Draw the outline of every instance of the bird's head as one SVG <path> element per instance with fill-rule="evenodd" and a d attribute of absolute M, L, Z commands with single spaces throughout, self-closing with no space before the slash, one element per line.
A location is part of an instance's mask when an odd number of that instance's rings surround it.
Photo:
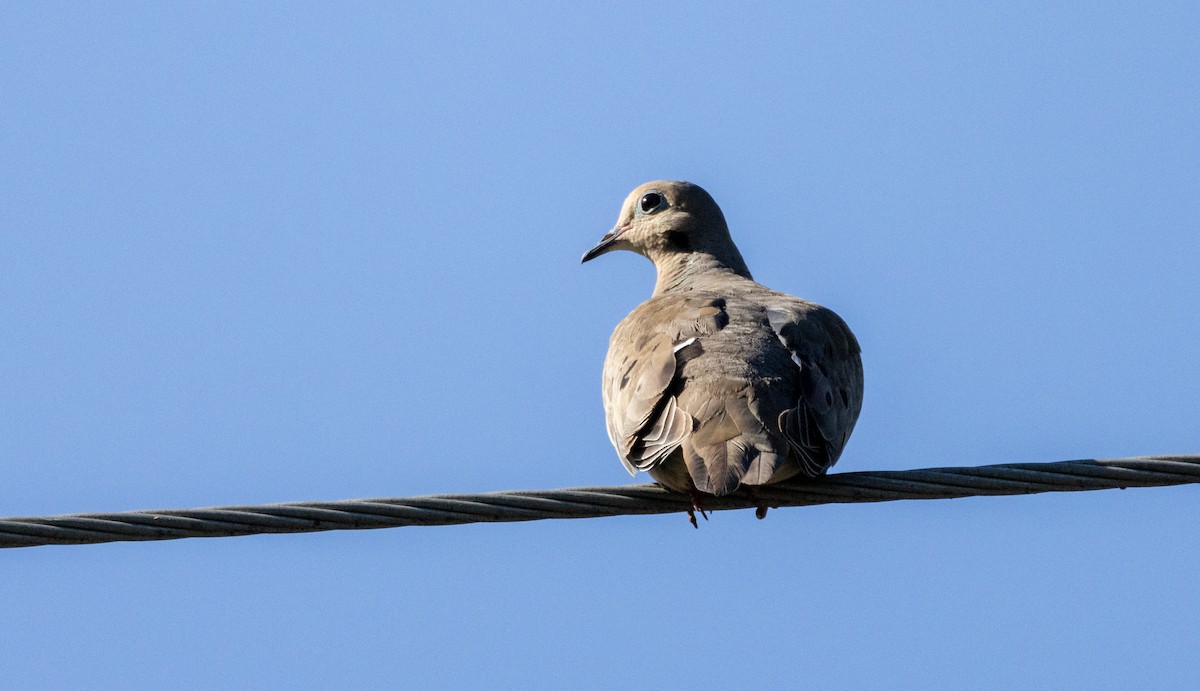
<path fill-rule="evenodd" d="M 714 199 L 701 187 L 688 182 L 660 180 L 641 184 L 629 194 L 624 202 L 616 224 L 600 241 L 582 257 L 582 263 L 614 250 L 629 250 L 647 257 L 657 265 L 673 255 L 700 253 L 708 254 L 720 260 L 741 262 L 741 258 L 732 242 L 723 214 Z"/>

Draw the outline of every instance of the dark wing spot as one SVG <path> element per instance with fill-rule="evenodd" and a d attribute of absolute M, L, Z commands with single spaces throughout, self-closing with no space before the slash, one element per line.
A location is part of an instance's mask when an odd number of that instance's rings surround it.
<path fill-rule="evenodd" d="M 699 338 L 690 344 L 676 352 L 676 356 L 677 368 L 682 367 L 683 364 L 703 354 L 704 350 Z"/>
<path fill-rule="evenodd" d="M 847 390 L 843 388 L 839 390 L 842 401 L 843 406 L 848 407 L 850 404 Z"/>
<path fill-rule="evenodd" d="M 729 322 L 729 314 L 725 311 L 726 303 L 725 298 L 717 298 L 712 301 L 712 306 L 717 308 L 721 311 L 714 318 L 718 331 L 726 327 Z"/>
<path fill-rule="evenodd" d="M 620 388 L 624 389 L 627 385 L 629 383 L 632 371 L 637 364 L 637 360 L 628 361 L 628 365 L 621 377 Z"/>

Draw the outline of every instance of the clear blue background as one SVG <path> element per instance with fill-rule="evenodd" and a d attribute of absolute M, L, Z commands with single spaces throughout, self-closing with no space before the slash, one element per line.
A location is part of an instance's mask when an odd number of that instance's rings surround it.
<path fill-rule="evenodd" d="M 1200 421 L 1200 7 L 1195 3 L 975 3 L 574 5 L 8 2 L 0 14 L 0 515 L 23 515 L 628 483 L 604 433 L 598 378 L 611 327 L 651 291 L 652 267 L 627 253 L 579 267 L 578 256 L 609 228 L 628 189 L 659 176 L 696 181 L 716 196 L 758 281 L 836 308 L 860 336 L 867 376 L 866 407 L 838 471 L 1197 452 Z M 680 515 L 0 551 L 0 677 L 7 688 L 619 688 L 972 686 L 1184 687 L 1200 676 L 1199 489 L 1175 488 L 778 510 L 760 523 L 749 513 L 719 513 L 695 532 Z"/>

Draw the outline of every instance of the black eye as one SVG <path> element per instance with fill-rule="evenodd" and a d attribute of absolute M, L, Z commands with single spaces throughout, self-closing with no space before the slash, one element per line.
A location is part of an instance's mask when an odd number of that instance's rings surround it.
<path fill-rule="evenodd" d="M 666 206 L 665 200 L 662 194 L 655 192 L 649 192 L 642 197 L 639 202 L 640 210 L 644 213 L 651 213 Z"/>

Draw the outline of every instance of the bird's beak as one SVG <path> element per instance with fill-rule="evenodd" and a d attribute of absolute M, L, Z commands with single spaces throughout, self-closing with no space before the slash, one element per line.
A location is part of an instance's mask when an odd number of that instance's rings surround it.
<path fill-rule="evenodd" d="M 630 226 L 628 223 L 627 225 L 614 227 L 613 229 L 603 236 L 599 243 L 585 253 L 581 259 L 581 263 L 585 263 L 599 256 L 616 249 L 621 249 L 617 245 L 618 241 L 625 232 L 629 230 Z"/>

